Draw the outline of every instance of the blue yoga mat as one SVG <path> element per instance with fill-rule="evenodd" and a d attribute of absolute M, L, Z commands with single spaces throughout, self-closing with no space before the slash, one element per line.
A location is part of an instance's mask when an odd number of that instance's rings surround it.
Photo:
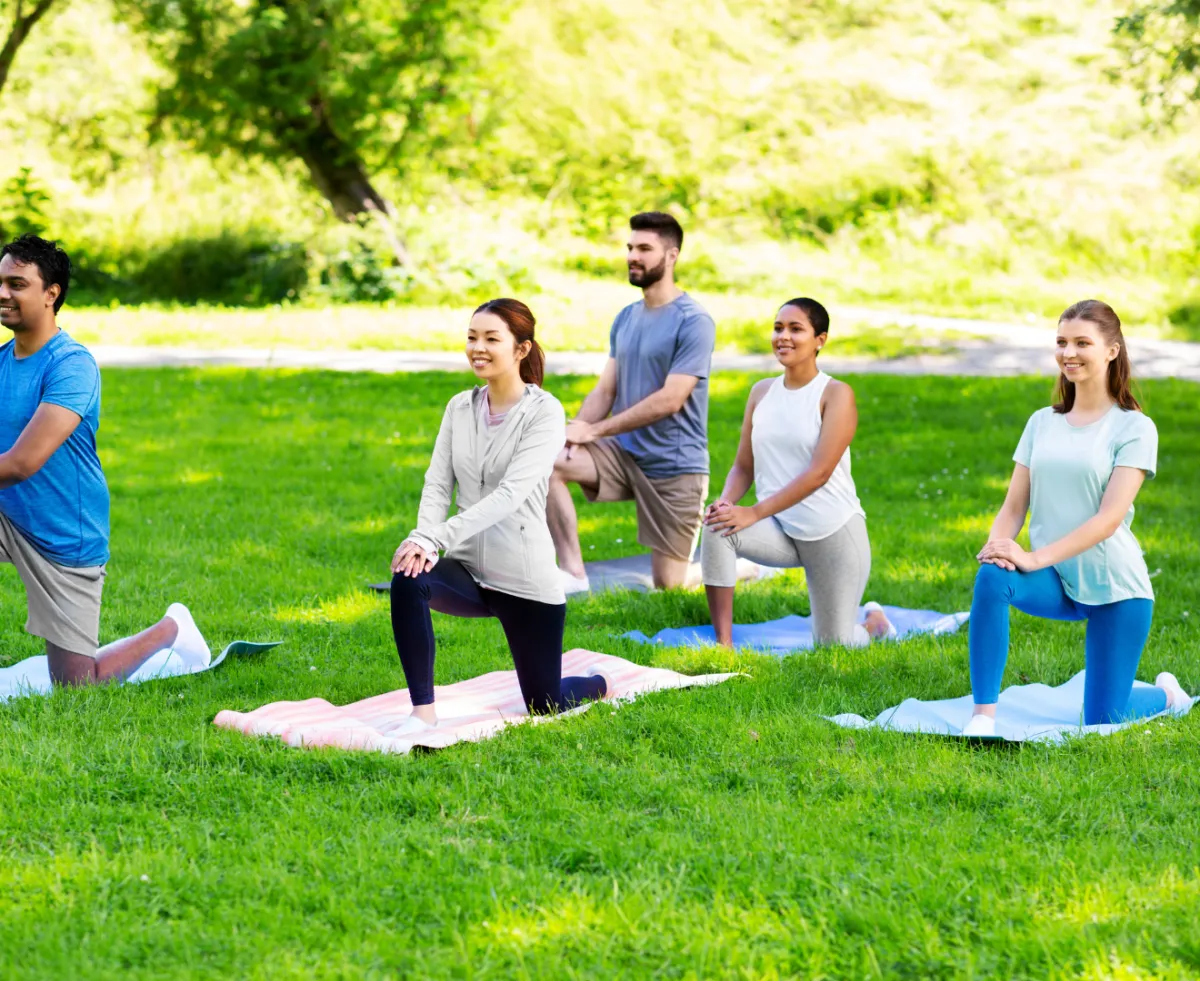
<path fill-rule="evenodd" d="M 987 737 L 996 741 L 1020 742 L 1025 741 L 1062 742 L 1069 737 L 1093 733 L 1107 735 L 1137 723 L 1082 725 L 1082 714 L 1085 673 L 1081 671 L 1065 683 L 1054 688 L 1040 683 L 1007 687 L 999 696 L 996 720 L 996 737 Z M 973 699 L 969 694 L 956 698 L 932 701 L 909 699 L 881 713 L 873 720 L 849 713 L 828 717 L 830 721 L 842 727 L 860 729 L 872 728 L 892 731 L 964 738 L 961 731 L 973 712 Z M 1145 682 L 1135 682 L 1135 687 L 1149 687 Z M 1175 714 L 1187 714 L 1191 705 Z"/>
<path fill-rule="evenodd" d="M 777 620 L 756 624 L 734 625 L 732 632 L 733 645 L 738 648 L 749 648 L 781 656 L 794 651 L 810 649 L 814 646 L 811 617 L 792 615 Z M 970 617 L 968 612 L 946 614 L 941 612 L 884 606 L 883 610 L 897 631 L 897 639 L 923 634 L 942 634 L 955 632 Z M 715 643 L 715 632 L 711 625 L 663 629 L 651 637 L 640 631 L 631 631 L 622 636 L 644 643 L 686 647 L 708 646 Z M 860 608 L 859 623 L 866 617 Z"/>

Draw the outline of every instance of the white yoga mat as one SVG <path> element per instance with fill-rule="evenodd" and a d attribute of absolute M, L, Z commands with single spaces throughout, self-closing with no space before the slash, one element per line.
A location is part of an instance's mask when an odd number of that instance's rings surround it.
<path fill-rule="evenodd" d="M 1121 724 L 1082 725 L 1082 713 L 1085 672 L 1081 671 L 1065 683 L 1056 687 L 1034 684 L 1005 688 L 999 696 L 996 720 L 996 736 L 989 739 L 1015 742 L 1028 741 L 1061 742 L 1073 736 L 1095 733 L 1107 735 L 1130 726 L 1145 723 L 1147 718 Z M 961 731 L 972 715 L 973 699 L 970 694 L 957 698 L 933 701 L 910 699 L 881 713 L 873 720 L 849 713 L 826 717 L 839 726 L 858 729 L 875 728 L 900 732 L 928 734 L 964 738 Z M 1135 687 L 1152 687 L 1143 682 L 1135 682 Z M 1151 718 L 1160 718 L 1171 713 L 1165 712 Z M 1189 705 L 1180 715 L 1191 711 Z"/>
<path fill-rule="evenodd" d="M 234 641 L 206 665 L 197 665 L 191 668 L 171 648 L 163 649 L 146 661 L 125 683 L 132 684 L 163 678 L 208 671 L 220 665 L 226 657 L 258 653 L 272 648 L 283 642 L 254 643 L 243 641 Z M 0 703 L 16 697 L 47 693 L 52 690 L 47 657 L 39 654 L 6 668 L 0 668 Z"/>

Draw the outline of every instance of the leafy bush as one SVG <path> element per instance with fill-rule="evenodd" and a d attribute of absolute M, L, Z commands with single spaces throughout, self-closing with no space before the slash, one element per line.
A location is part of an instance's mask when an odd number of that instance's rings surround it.
<path fill-rule="evenodd" d="M 1196 296 L 1177 306 L 1168 313 L 1168 319 L 1174 333 L 1180 334 L 1183 339 L 1194 341 L 1200 341 L 1200 296 Z"/>
<path fill-rule="evenodd" d="M 43 234 L 50 223 L 47 211 L 51 199 L 42 183 L 35 178 L 31 167 L 23 167 L 0 188 L 0 239 L 6 241 L 23 234 Z"/>

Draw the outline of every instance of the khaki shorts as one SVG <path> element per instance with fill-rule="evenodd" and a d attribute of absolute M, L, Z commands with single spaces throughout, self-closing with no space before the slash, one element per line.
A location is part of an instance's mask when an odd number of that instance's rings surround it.
<path fill-rule="evenodd" d="M 635 501 L 638 525 L 638 541 L 642 546 L 680 560 L 690 560 L 693 556 L 701 526 L 703 510 L 709 479 L 707 474 L 684 474 L 672 477 L 655 479 L 646 477 L 629 453 L 622 448 L 615 438 L 608 437 L 586 445 L 599 474 L 599 485 L 595 489 L 581 485 L 586 499 L 595 502 Z"/>
<path fill-rule="evenodd" d="M 102 591 L 105 574 L 105 566 L 77 568 L 60 566 L 43 557 L 5 516 L 0 513 L 0 561 L 14 564 L 26 590 L 28 616 L 25 629 L 31 634 L 42 638 L 71 653 L 94 657 L 98 648 L 98 633 Z"/>

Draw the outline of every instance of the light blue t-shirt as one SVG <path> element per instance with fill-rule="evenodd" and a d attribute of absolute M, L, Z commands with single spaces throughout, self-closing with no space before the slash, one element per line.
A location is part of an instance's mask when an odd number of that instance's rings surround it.
<path fill-rule="evenodd" d="M 1154 422 L 1141 412 L 1114 407 L 1106 415 L 1089 425 L 1074 427 L 1050 407 L 1035 412 L 1028 422 L 1012 459 L 1030 469 L 1030 541 L 1035 550 L 1057 541 L 1097 514 L 1114 468 L 1120 466 L 1141 469 L 1152 479 L 1156 470 L 1158 437 Z M 1086 605 L 1102 605 L 1134 598 L 1155 598 L 1142 550 L 1130 528 L 1135 508 L 1131 505 L 1116 533 L 1081 554 L 1054 566 L 1070 599 Z"/>
<path fill-rule="evenodd" d="M 612 414 L 618 414 L 662 388 L 669 374 L 692 375 L 699 380 L 681 410 L 655 423 L 617 436 L 619 445 L 630 454 L 646 476 L 657 479 L 689 474 L 708 474 L 709 466 L 707 430 L 708 383 L 715 340 L 715 322 L 694 299 L 684 292 L 672 302 L 650 310 L 642 300 L 625 307 L 615 318 L 610 334 L 610 356 L 617 361 L 618 387 Z"/>
<path fill-rule="evenodd" d="M 0 453 L 11 449 L 42 402 L 65 407 L 81 417 L 80 424 L 37 473 L 12 487 L 0 489 L 0 511 L 49 562 L 68 567 L 87 567 L 105 564 L 109 557 L 109 494 L 96 449 L 101 397 L 100 374 L 92 354 L 62 330 L 33 355 L 18 360 L 13 340 L 0 347 Z"/>

